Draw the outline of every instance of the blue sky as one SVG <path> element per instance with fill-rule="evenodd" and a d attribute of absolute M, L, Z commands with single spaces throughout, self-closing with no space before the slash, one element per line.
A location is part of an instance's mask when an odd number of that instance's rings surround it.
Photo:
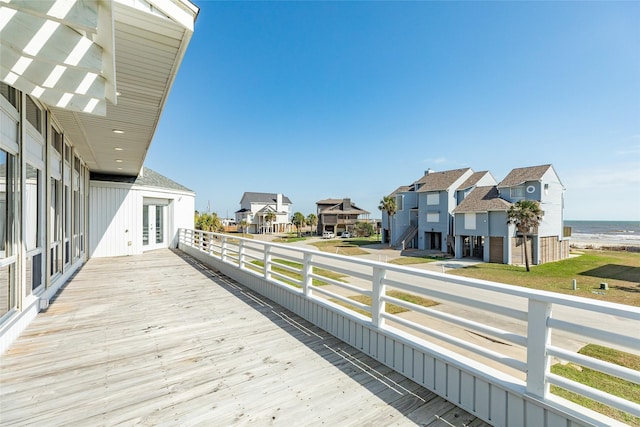
<path fill-rule="evenodd" d="M 397 188 L 419 179 L 427 168 L 437 171 L 468 167 L 476 171 L 489 170 L 499 182 L 512 168 L 552 163 L 565 187 L 565 220 L 640 220 L 640 2 L 338 2 L 231 2 L 194 0 L 200 10 L 195 32 L 177 77 L 146 160 L 147 166 L 196 191 L 196 209 L 233 217 L 244 191 L 282 193 L 291 198 L 293 212 L 315 213 L 318 199 L 349 197 L 374 218 L 380 217 L 379 200 Z"/>

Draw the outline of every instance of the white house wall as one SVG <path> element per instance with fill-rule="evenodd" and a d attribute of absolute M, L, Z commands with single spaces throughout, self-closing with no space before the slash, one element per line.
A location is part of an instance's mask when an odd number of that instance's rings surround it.
<path fill-rule="evenodd" d="M 541 202 L 541 208 L 544 212 L 543 220 L 539 227 L 539 236 L 557 236 L 562 238 L 563 234 L 563 226 L 564 222 L 563 213 L 563 199 L 564 189 L 556 174 L 551 167 L 543 177 L 541 185 L 537 186 L 536 191 L 540 191 L 539 198 Z M 546 183 L 549 186 L 547 191 L 543 190 Z"/>
<path fill-rule="evenodd" d="M 133 255 L 142 253 L 144 249 L 142 243 L 142 207 L 145 198 L 167 200 L 166 237 L 164 247 L 174 247 L 177 243 L 177 229 L 182 228 L 193 228 L 194 222 L 195 196 L 190 192 L 183 192 L 161 189 L 152 189 L 129 184 L 97 181 L 90 181 L 90 210 L 92 214 L 89 226 L 91 240 L 89 246 L 89 257 L 103 257 Z"/>

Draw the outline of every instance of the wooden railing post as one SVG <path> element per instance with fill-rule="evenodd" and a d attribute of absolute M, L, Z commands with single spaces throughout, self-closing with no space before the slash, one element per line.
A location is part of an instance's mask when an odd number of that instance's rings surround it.
<path fill-rule="evenodd" d="M 226 261 L 227 255 L 227 240 L 226 236 L 222 235 L 221 240 L 221 259 L 224 263 Z"/>
<path fill-rule="evenodd" d="M 272 259 L 271 250 L 271 246 L 267 244 L 265 244 L 264 251 L 264 277 L 267 281 L 271 279 L 271 263 Z"/>
<path fill-rule="evenodd" d="M 245 247 L 244 245 L 245 241 L 240 239 L 239 244 L 238 261 L 238 265 L 240 269 L 244 269 L 245 259 Z"/>
<path fill-rule="evenodd" d="M 303 256 L 303 291 L 305 296 L 310 297 L 312 294 L 312 281 L 313 279 L 311 275 L 313 270 L 312 263 L 311 264 L 312 258 L 312 254 L 306 251 Z"/>
<path fill-rule="evenodd" d="M 529 299 L 528 305 L 527 346 L 527 392 L 537 397 L 544 398 L 549 394 L 549 385 L 546 380 L 546 375 L 549 369 L 549 358 L 547 354 L 547 347 L 550 342 L 551 333 L 547 324 L 552 312 L 552 303 Z"/>
<path fill-rule="evenodd" d="M 385 324 L 385 320 L 380 314 L 385 312 L 386 302 L 381 298 L 386 292 L 386 285 L 384 285 L 383 281 L 386 275 L 386 269 L 379 267 L 374 267 L 372 274 L 372 300 L 371 305 L 372 313 L 372 323 L 379 328 L 383 328 Z"/>

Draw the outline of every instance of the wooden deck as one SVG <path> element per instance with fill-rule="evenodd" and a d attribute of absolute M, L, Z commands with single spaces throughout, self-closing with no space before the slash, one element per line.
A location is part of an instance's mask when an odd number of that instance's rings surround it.
<path fill-rule="evenodd" d="M 0 424 L 4 426 L 199 425 L 209 426 L 254 425 L 306 426 L 319 425 L 358 425 L 484 426 L 488 425 L 311 324 L 179 252 L 160 250 L 133 257 L 91 259 L 75 276 L 0 359 Z"/>

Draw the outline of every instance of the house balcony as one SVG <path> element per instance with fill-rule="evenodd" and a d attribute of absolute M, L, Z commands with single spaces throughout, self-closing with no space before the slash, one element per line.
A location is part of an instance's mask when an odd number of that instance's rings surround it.
<path fill-rule="evenodd" d="M 489 426 L 481 420 L 272 301 L 212 269 L 183 252 L 163 249 L 136 256 L 90 259 L 9 348 L 0 361 L 0 424 L 5 426 L 106 425 L 192 425 L 215 426 L 252 425 L 298 426 L 329 425 L 362 425 Z"/>
<path fill-rule="evenodd" d="M 577 348 L 590 341 L 638 353 L 640 341 L 636 334 L 640 309 L 476 280 L 266 242 L 182 229 L 179 251 L 160 250 L 133 257 L 90 260 L 14 343 L 0 361 L 1 424 L 114 424 L 234 425 L 250 423 L 284 425 L 456 425 L 614 426 L 623 424 L 562 399 L 548 391 L 551 383 L 639 416 L 639 405 L 550 374 L 551 357 L 587 366 L 640 384 L 640 373 L 576 354 Z M 431 298 L 437 305 L 430 308 L 403 301 L 392 290 Z M 390 304 L 407 309 L 394 315 L 385 309 Z M 355 294 L 369 297 L 370 303 L 351 299 Z M 327 277 L 326 270 L 339 276 Z"/>

